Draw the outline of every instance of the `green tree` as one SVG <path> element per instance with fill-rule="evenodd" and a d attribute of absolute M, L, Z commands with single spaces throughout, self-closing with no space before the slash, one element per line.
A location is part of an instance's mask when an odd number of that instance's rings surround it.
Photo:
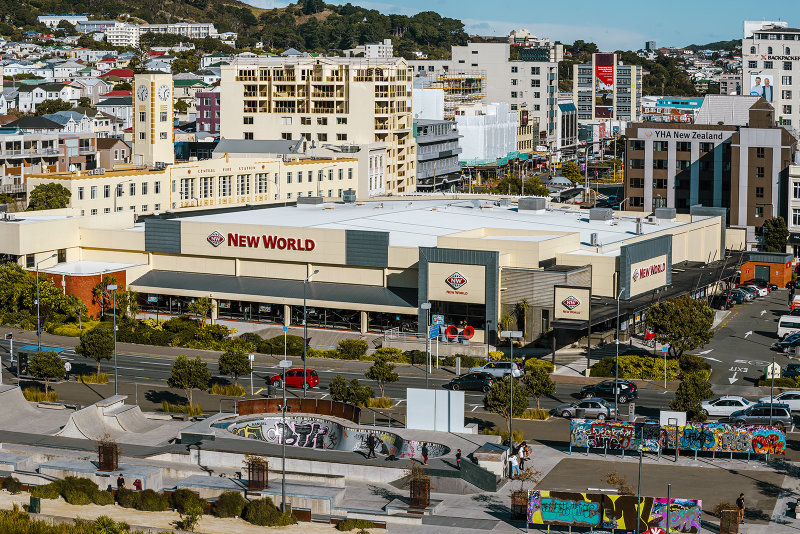
<path fill-rule="evenodd" d="M 670 354 L 674 357 L 679 357 L 685 350 L 693 350 L 704 345 L 710 341 L 714 334 L 712 328 L 715 314 L 706 301 L 694 299 L 688 296 L 664 300 L 651 307 L 647 314 L 647 320 L 655 332 L 656 340 L 663 345 L 668 345 Z"/>
<path fill-rule="evenodd" d="M 179 114 L 183 114 L 186 113 L 189 107 L 187 103 L 186 102 L 182 100 L 178 100 L 174 105 L 175 112 Z"/>
<path fill-rule="evenodd" d="M 27 211 L 59 209 L 67 208 L 71 195 L 71 191 L 58 183 L 53 182 L 39 185 L 38 185 L 30 192 L 28 202 Z"/>
<path fill-rule="evenodd" d="M 87 108 L 91 107 L 91 99 L 88 97 L 80 97 L 78 101 L 77 107 L 83 108 Z"/>
<path fill-rule="evenodd" d="M 786 252 L 789 233 L 784 217 L 774 217 L 765 221 L 762 226 L 762 250 L 766 252 Z"/>
<path fill-rule="evenodd" d="M 396 366 L 388 361 L 384 356 L 379 356 L 365 374 L 366 379 L 377 381 L 381 393 L 381 397 L 385 397 L 385 387 L 387 383 L 392 383 L 399 380 L 399 375 L 394 370 Z"/>
<path fill-rule="evenodd" d="M 100 364 L 101 360 L 110 360 L 113 354 L 114 348 L 114 341 L 112 327 L 106 323 L 101 323 L 96 326 L 88 330 L 81 333 L 79 345 L 75 349 L 76 353 L 82 356 L 96 361 L 98 376 L 100 373 Z"/>
<path fill-rule="evenodd" d="M 570 180 L 574 183 L 578 183 L 581 179 L 581 174 L 579 165 L 573 161 L 569 161 L 571 162 L 564 163 L 562 167 L 562 175 Z"/>
<path fill-rule="evenodd" d="M 707 378 L 707 373 L 702 371 L 691 373 L 684 377 L 676 392 L 675 397 L 670 403 L 670 408 L 679 411 L 685 411 L 689 420 L 701 422 L 706 420 L 706 414 L 702 411 L 700 403 L 705 400 L 711 398 L 713 394 L 710 381 Z"/>
<path fill-rule="evenodd" d="M 325 8 L 325 4 L 324 0 L 299 0 L 298 3 L 302 8 L 302 12 L 307 15 L 315 14 L 324 10 Z"/>
<path fill-rule="evenodd" d="M 524 191 L 520 191 L 526 195 L 549 197 L 550 195 L 550 191 L 547 186 L 543 184 L 538 176 L 534 176 L 525 180 L 524 185 Z"/>
<path fill-rule="evenodd" d="M 506 426 L 510 435 L 511 429 L 511 389 L 510 376 L 506 376 L 501 380 L 495 382 L 487 393 L 484 399 L 484 407 L 487 411 L 501 415 L 506 421 Z M 529 404 L 527 387 L 523 384 L 517 383 L 514 388 L 513 397 L 513 417 L 520 417 L 527 409 Z"/>
<path fill-rule="evenodd" d="M 368 347 L 366 340 L 356 339 L 345 339 L 338 342 L 338 350 L 343 359 L 357 360 L 362 356 L 366 354 Z"/>
<path fill-rule="evenodd" d="M 354 378 L 351 381 L 347 389 L 347 395 L 346 402 L 359 406 L 365 406 L 368 400 L 374 396 L 374 390 L 368 386 L 362 385 L 360 384 L 359 380 Z"/>
<path fill-rule="evenodd" d="M 100 282 L 93 287 L 92 292 L 93 302 L 100 305 L 101 311 L 101 317 L 104 316 L 106 309 L 113 307 L 113 290 L 108 289 L 108 285 L 118 285 L 116 276 L 110 275 L 103 275 Z"/>
<path fill-rule="evenodd" d="M 527 313 L 530 308 L 530 303 L 526 298 L 522 298 L 515 306 L 515 310 L 519 316 L 519 321 L 523 335 L 523 341 L 525 337 L 525 333 L 527 322 Z"/>
<path fill-rule="evenodd" d="M 61 20 L 58 25 L 57 28 L 63 31 L 66 36 L 73 36 L 77 34 L 75 26 L 66 20 Z"/>
<path fill-rule="evenodd" d="M 220 356 L 218 361 L 219 371 L 221 374 L 233 376 L 236 385 L 238 385 L 238 377 L 249 373 L 251 369 L 250 361 L 248 355 L 242 350 L 237 347 L 231 347 Z"/>
<path fill-rule="evenodd" d="M 204 323 L 206 317 L 210 317 L 213 310 L 213 304 L 210 298 L 206 297 L 201 297 L 191 302 L 187 308 L 187 310 L 190 314 L 200 317 L 203 323 Z"/>
<path fill-rule="evenodd" d="M 556 386 L 552 380 L 549 373 L 546 368 L 538 366 L 528 370 L 522 381 L 529 392 L 536 400 L 536 408 L 540 409 L 540 397 L 552 395 L 555 392 Z"/>
<path fill-rule="evenodd" d="M 72 105 L 68 102 L 58 99 L 46 99 L 36 106 L 35 115 L 40 116 L 53 113 L 60 111 L 67 111 L 72 109 Z"/>
<path fill-rule="evenodd" d="M 343 402 L 347 400 L 348 392 L 348 386 L 346 381 L 342 375 L 338 374 L 331 380 L 329 387 L 330 396 L 332 400 Z"/>
<path fill-rule="evenodd" d="M 37 351 L 32 357 L 29 364 L 29 369 L 32 376 L 45 382 L 45 395 L 49 390 L 49 381 L 53 378 L 60 378 L 64 376 L 65 372 L 63 360 L 55 352 L 41 351 Z"/>
<path fill-rule="evenodd" d="M 191 359 L 184 355 L 180 355 L 172 366 L 171 370 L 171 374 L 167 381 L 168 385 L 173 388 L 182 389 L 186 392 L 189 406 L 193 404 L 193 399 L 192 394 L 194 389 L 207 389 L 211 377 L 207 363 L 202 360 L 198 357 Z"/>
<path fill-rule="evenodd" d="M 133 88 L 131 83 L 126 81 L 119 81 L 118 83 L 117 81 L 113 87 L 113 91 L 123 90 L 131 91 Z"/>
<path fill-rule="evenodd" d="M 130 318 L 134 320 L 139 312 L 140 308 L 138 301 L 138 292 L 128 289 L 116 292 L 116 303 L 118 312 L 121 318 L 124 319 Z"/>

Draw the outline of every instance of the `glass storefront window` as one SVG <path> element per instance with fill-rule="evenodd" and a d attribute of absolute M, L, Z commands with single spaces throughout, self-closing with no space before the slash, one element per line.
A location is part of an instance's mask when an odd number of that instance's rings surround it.
<path fill-rule="evenodd" d="M 388 330 L 398 328 L 400 332 L 417 333 L 418 325 L 418 317 L 415 315 L 411 315 L 388 313 L 368 312 L 368 331 L 382 333 Z"/>
<path fill-rule="evenodd" d="M 459 303 L 439 301 L 431 301 L 432 306 L 431 311 L 431 315 L 437 314 L 444 315 L 444 323 L 447 325 L 454 325 L 458 327 L 465 326 L 471 326 L 477 330 L 481 330 L 485 329 L 486 323 L 486 308 L 484 304 Z"/>
<path fill-rule="evenodd" d="M 341 329 L 360 331 L 361 326 L 360 311 L 335 309 L 309 306 L 307 309 L 307 326 L 314 327 Z M 299 305 L 292 308 L 292 325 L 298 326 L 302 326 L 303 322 L 303 306 Z"/>

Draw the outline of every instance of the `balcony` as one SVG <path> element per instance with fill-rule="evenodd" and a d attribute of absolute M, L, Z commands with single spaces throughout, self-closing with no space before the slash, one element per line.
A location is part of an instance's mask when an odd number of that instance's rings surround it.
<path fill-rule="evenodd" d="M 16 149 L 14 150 L 5 150 L 0 153 L 0 157 L 36 157 L 57 155 L 61 153 L 56 149 L 43 149 L 39 150 L 21 149 Z"/>
<path fill-rule="evenodd" d="M 26 184 L 7 184 L 5 185 L 0 185 L 0 193 L 11 194 L 26 193 Z"/>

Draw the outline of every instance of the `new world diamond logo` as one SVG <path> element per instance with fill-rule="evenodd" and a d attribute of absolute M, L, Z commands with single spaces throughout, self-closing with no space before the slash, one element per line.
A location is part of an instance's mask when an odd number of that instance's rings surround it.
<path fill-rule="evenodd" d="M 224 242 L 225 239 L 223 235 L 216 231 L 215 231 L 207 237 L 207 241 L 215 247 L 217 247 Z"/>
<path fill-rule="evenodd" d="M 640 273 L 638 269 L 634 270 L 632 277 L 633 279 L 633 281 L 638 281 L 639 277 L 640 277 Z"/>
<path fill-rule="evenodd" d="M 569 310 L 572 310 L 581 304 L 580 300 L 573 296 L 569 296 L 562 301 L 562 305 Z"/>
<path fill-rule="evenodd" d="M 445 279 L 445 282 L 451 287 L 456 290 L 460 288 L 466 284 L 467 280 L 464 276 L 457 272 L 455 272 Z"/>

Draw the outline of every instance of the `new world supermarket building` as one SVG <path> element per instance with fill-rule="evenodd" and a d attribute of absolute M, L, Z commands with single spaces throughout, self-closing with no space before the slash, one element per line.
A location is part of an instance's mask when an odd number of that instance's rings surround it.
<path fill-rule="evenodd" d="M 726 237 L 723 211 L 699 207 L 681 216 L 666 208 L 647 219 L 603 209 L 583 210 L 549 204 L 538 198 L 505 201 L 437 197 L 432 199 L 320 204 L 167 214 L 136 221 L 126 212 L 90 217 L 77 216 L 74 212 L 22 213 L 12 220 L 0 220 L 0 255 L 32 270 L 41 259 L 40 269 L 61 282 L 67 292 L 78 277 L 99 277 L 102 272 L 120 273 L 129 286 L 140 293 L 142 311 L 175 314 L 185 313 L 190 300 L 210 296 L 215 306 L 214 317 L 301 326 L 304 280 L 318 269 L 307 285 L 308 326 L 374 332 L 396 329 L 408 332 L 424 331 L 427 314 L 420 304 L 431 302 L 431 314 L 461 332 L 468 326 L 475 330 L 471 343 L 495 343 L 499 324 L 525 301 L 526 332 L 530 338 L 555 326 L 589 321 L 601 330 L 614 323 L 606 311 L 621 292 L 623 313 L 633 325 L 642 318 L 641 312 L 657 298 L 691 291 L 694 297 L 721 278 Z M 591 319 L 583 316 L 591 308 Z"/>

